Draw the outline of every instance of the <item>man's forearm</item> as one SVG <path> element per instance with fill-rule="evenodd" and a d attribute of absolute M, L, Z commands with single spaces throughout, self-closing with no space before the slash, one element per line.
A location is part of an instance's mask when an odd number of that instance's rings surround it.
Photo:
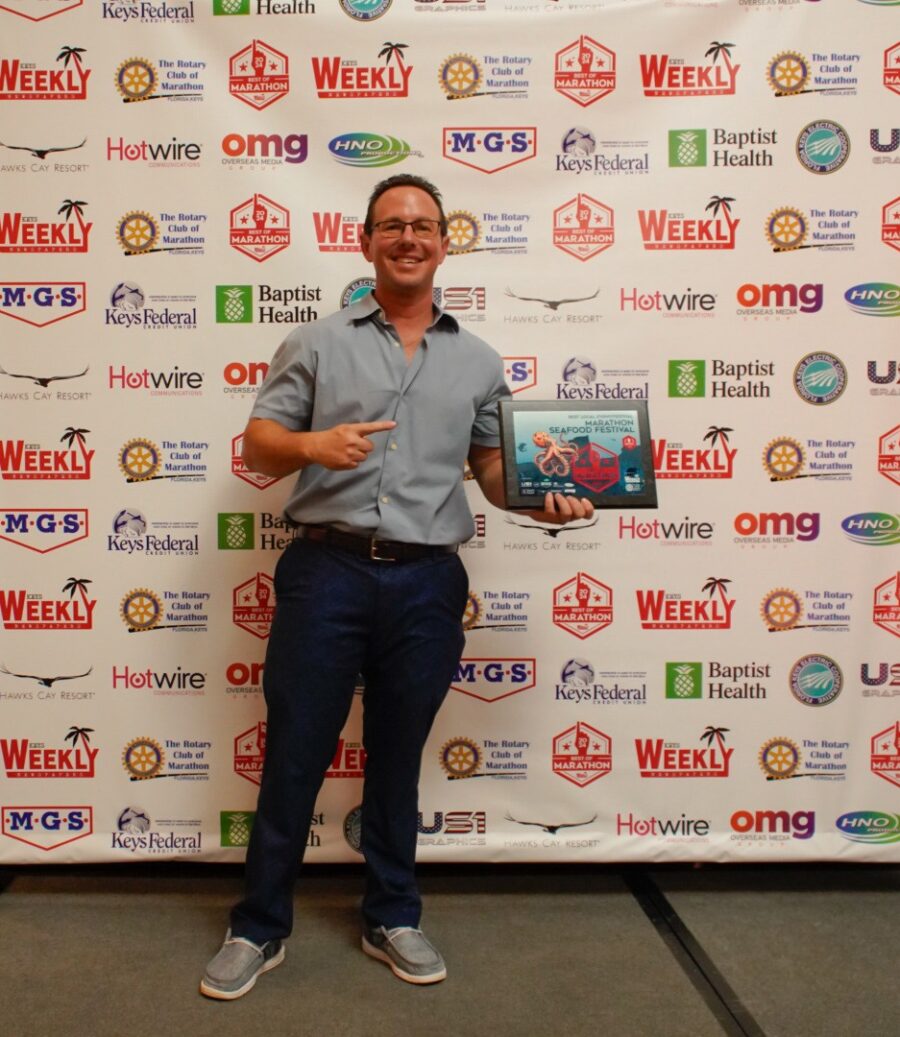
<path fill-rule="evenodd" d="M 242 457 L 245 465 L 251 471 L 270 476 L 281 477 L 299 470 L 315 462 L 315 447 L 316 433 L 289 430 L 277 422 L 267 419 L 252 419 L 248 425 L 243 438 Z"/>

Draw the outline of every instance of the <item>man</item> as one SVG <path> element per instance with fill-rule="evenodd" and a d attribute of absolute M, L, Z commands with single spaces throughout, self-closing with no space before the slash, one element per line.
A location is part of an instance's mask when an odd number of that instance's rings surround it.
<path fill-rule="evenodd" d="M 230 931 L 201 982 L 201 993 L 224 1000 L 240 997 L 285 956 L 281 941 L 291 932 L 293 887 L 321 783 L 348 714 L 358 673 L 365 677 L 363 735 L 367 758 L 361 822 L 361 848 L 366 864 L 362 946 L 365 953 L 387 963 L 398 977 L 415 984 L 437 983 L 447 975 L 442 957 L 418 929 L 422 906 L 414 877 L 420 760 L 425 741 L 457 667 L 464 641 L 461 622 L 469 584 L 456 547 L 475 532 L 462 481 L 465 459 L 489 501 L 504 507 L 497 402 L 508 394 L 500 356 L 433 305 L 432 280 L 448 249 L 447 225 L 438 191 L 424 179 L 400 174 L 374 187 L 361 238 L 361 251 L 375 269 L 375 290 L 361 301 L 315 324 L 294 329 L 277 352 L 244 434 L 244 461 L 252 471 L 278 476 L 301 471 L 285 513 L 297 525 L 296 537 L 280 559 L 275 575 L 276 608 L 265 665 L 264 690 L 268 711 L 266 756 L 257 810 L 248 849 L 245 898 L 232 910 Z M 592 515 L 590 502 L 549 495 L 536 518 L 559 523 Z"/>

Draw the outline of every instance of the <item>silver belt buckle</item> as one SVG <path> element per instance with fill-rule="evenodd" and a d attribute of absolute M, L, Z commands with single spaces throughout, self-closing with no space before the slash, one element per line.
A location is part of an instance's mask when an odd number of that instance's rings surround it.
<path fill-rule="evenodd" d="M 381 555 L 378 552 L 378 546 L 380 541 L 374 536 L 370 538 L 370 544 L 369 555 L 370 559 L 389 562 L 395 562 L 398 560 L 394 557 L 390 557 Z"/>

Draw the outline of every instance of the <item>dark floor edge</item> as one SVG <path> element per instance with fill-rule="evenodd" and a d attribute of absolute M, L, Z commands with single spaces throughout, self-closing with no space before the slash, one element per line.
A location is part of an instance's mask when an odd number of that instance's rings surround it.
<path fill-rule="evenodd" d="M 659 888 L 643 868 L 629 867 L 622 870 L 623 880 L 697 991 L 701 995 L 728 1037 L 766 1037 L 765 1033 L 719 971 Z"/>

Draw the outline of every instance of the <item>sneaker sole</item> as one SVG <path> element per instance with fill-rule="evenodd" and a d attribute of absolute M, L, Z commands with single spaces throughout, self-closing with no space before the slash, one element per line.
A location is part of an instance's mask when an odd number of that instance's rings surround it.
<path fill-rule="evenodd" d="M 284 961 L 285 949 L 283 945 L 277 954 L 258 969 L 243 986 L 234 990 L 226 990 L 207 984 L 205 977 L 200 984 L 200 992 L 210 998 L 221 1000 L 232 1000 L 241 997 L 252 989 L 260 975 L 273 969 Z"/>
<path fill-rule="evenodd" d="M 398 978 L 410 983 L 420 985 L 425 985 L 439 982 L 445 979 L 447 974 L 445 966 L 439 971 L 423 975 L 418 975 L 404 971 L 389 955 L 372 944 L 363 935 L 362 940 L 362 950 L 369 956 L 387 964 Z"/>

